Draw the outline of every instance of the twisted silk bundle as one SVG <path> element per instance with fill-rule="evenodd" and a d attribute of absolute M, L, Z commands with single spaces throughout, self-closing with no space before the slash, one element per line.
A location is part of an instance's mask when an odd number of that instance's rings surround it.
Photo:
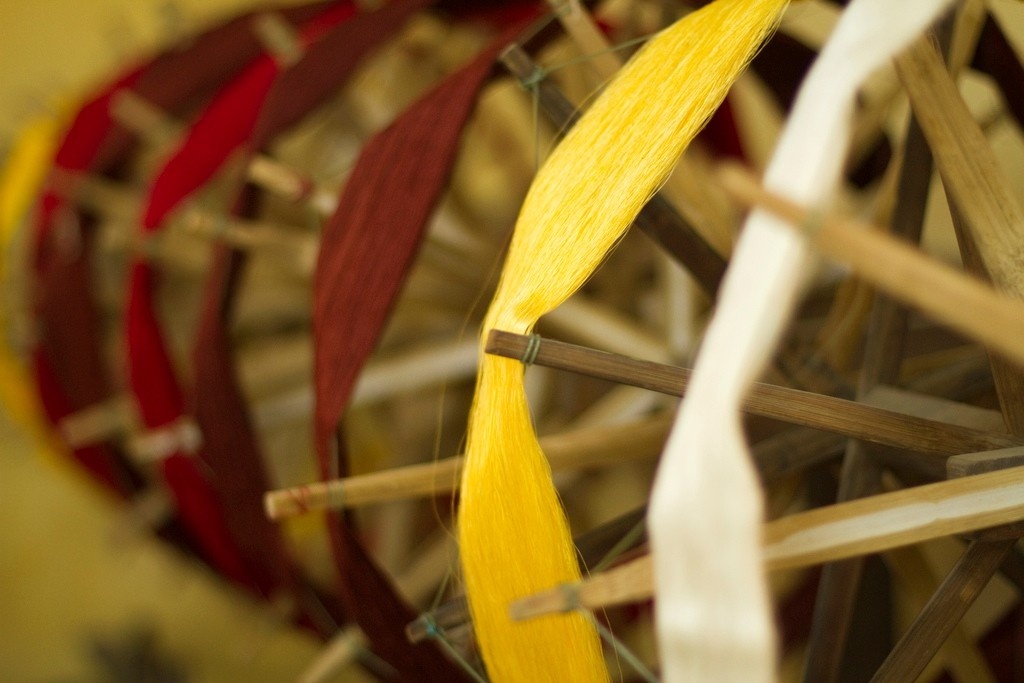
<path fill-rule="evenodd" d="M 770 354 L 792 310 L 810 255 L 803 239 L 763 211 L 754 211 L 747 221 L 722 288 L 718 307 L 707 332 L 687 393 L 660 464 L 648 514 L 655 564 L 657 629 L 664 681 L 769 681 L 774 679 L 774 637 L 761 552 L 762 496 L 741 432 L 739 413 L 743 397 Z M 812 205 L 823 201 L 838 183 L 850 128 L 850 116 L 860 84 L 926 27 L 949 2 L 945 0 L 909 0 L 896 4 L 883 0 L 853 0 L 801 88 L 765 178 L 767 188 L 794 201 Z"/>
<path fill-rule="evenodd" d="M 498 289 L 483 326 L 483 340 L 492 328 L 528 334 L 540 316 L 554 309 L 578 289 L 606 256 L 726 94 L 764 39 L 773 31 L 787 0 L 718 0 L 674 24 L 648 43 L 626 66 L 548 158 L 531 187 L 520 213 Z M 533 432 L 523 384 L 523 365 L 518 361 L 481 354 L 477 391 L 470 417 L 459 524 L 459 536 L 465 583 L 478 642 L 492 681 L 595 681 L 608 679 L 597 634 L 585 617 L 574 612 L 515 624 L 507 617 L 508 602 L 537 590 L 580 579 L 579 569 L 566 520 L 551 479 L 550 469 Z"/>
<path fill-rule="evenodd" d="M 9 415 L 35 439 L 41 454 L 51 454 L 51 434 L 43 424 L 42 409 L 33 389 L 23 360 L 11 343 L 16 338 L 11 307 L 14 303 L 10 296 L 16 274 L 9 269 L 19 254 L 14 253 L 30 209 L 42 185 L 56 146 L 61 123 L 58 115 L 39 116 L 24 126 L 16 139 L 0 173 L 0 290 L 7 295 L 0 306 L 0 402 Z"/>

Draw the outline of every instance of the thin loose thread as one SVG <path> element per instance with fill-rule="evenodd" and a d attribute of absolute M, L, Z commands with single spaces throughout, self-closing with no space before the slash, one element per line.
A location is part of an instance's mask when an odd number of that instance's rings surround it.
<path fill-rule="evenodd" d="M 600 572 L 609 566 L 624 552 L 631 547 L 642 537 L 646 530 L 646 519 L 642 518 L 613 546 L 591 570 L 593 572 Z"/>
<path fill-rule="evenodd" d="M 541 162 L 540 155 L 540 122 L 539 118 L 540 106 L 540 99 L 538 86 L 539 80 L 528 85 L 523 86 L 531 93 L 532 113 L 532 121 L 534 136 L 534 175 L 539 170 Z M 539 75 L 540 80 L 543 78 L 543 73 L 538 67 L 531 76 L 531 79 L 535 76 Z"/>
<path fill-rule="evenodd" d="M 589 610 L 580 610 L 593 625 L 603 640 L 611 646 L 617 655 L 627 662 L 642 679 L 648 683 L 659 683 L 658 677 L 620 640 Z"/>
<path fill-rule="evenodd" d="M 525 367 L 529 367 L 535 363 L 541 347 L 542 337 L 537 334 L 531 334 L 528 339 L 527 345 L 521 358 L 521 361 Z"/>
<path fill-rule="evenodd" d="M 538 70 L 542 72 L 542 78 L 561 69 L 579 64 L 588 62 L 601 55 L 622 51 L 631 47 L 645 43 L 659 34 L 660 31 L 647 34 L 611 45 L 607 48 L 594 52 L 583 54 L 561 62 L 558 62 L 548 67 L 539 67 Z"/>
<path fill-rule="evenodd" d="M 532 106 L 532 120 L 534 135 L 534 168 L 535 174 L 541 165 L 539 109 L 540 105 L 539 85 L 553 73 L 565 68 L 589 61 L 598 56 L 609 53 L 616 52 L 644 43 L 651 39 L 657 32 L 648 34 L 613 45 L 606 49 L 580 56 L 545 67 L 535 64 L 532 72 L 519 80 L 520 86 L 530 94 Z M 548 21 L 565 10 L 569 6 L 565 5 L 556 12 L 552 14 Z M 521 39 L 518 44 L 526 44 L 529 40 Z"/>
<path fill-rule="evenodd" d="M 579 593 L 580 583 L 563 583 L 558 587 L 563 597 L 564 612 L 576 612 L 582 615 L 591 623 L 602 639 L 610 645 L 618 656 L 624 660 L 646 681 L 650 683 L 658 683 L 658 679 L 628 647 L 620 640 L 588 609 L 582 606 Z M 642 531 L 643 521 L 638 525 Z M 636 527 L 627 536 L 632 535 Z"/>
<path fill-rule="evenodd" d="M 471 678 L 479 683 L 489 683 L 487 678 L 474 668 L 470 663 L 458 650 L 450 641 L 442 628 L 438 626 L 431 612 L 427 612 L 422 617 L 427 638 L 437 641 L 449 654 L 453 659 Z"/>

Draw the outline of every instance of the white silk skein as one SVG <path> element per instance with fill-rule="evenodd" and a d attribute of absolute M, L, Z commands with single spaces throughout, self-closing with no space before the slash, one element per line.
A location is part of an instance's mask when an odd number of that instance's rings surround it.
<path fill-rule="evenodd" d="M 747 219 L 722 288 L 718 304 L 702 345 L 687 392 L 659 465 L 648 514 L 656 587 L 656 622 L 663 682 L 703 681 L 753 683 L 772 681 L 775 676 L 776 644 L 762 554 L 763 497 L 741 429 L 740 410 L 744 396 L 765 365 L 794 307 L 811 256 L 804 239 L 766 212 L 755 209 Z M 951 0 L 852 0 L 801 87 L 765 176 L 767 189 L 806 206 L 821 203 L 837 186 L 849 137 L 851 116 L 858 88 L 873 71 L 891 59 L 932 23 Z"/>

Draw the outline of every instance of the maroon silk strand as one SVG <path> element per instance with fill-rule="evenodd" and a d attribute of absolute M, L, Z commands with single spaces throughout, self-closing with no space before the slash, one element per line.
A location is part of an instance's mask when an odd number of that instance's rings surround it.
<path fill-rule="evenodd" d="M 449 178 L 462 130 L 474 106 L 479 91 L 492 71 L 496 55 L 518 31 L 519 27 L 505 33 L 466 66 L 451 75 L 365 145 L 340 198 L 338 210 L 325 226 L 314 284 L 314 327 L 316 400 L 315 427 L 316 444 L 323 477 L 346 475 L 346 457 L 335 457 L 331 449 L 345 450 L 336 437 L 337 426 L 350 398 L 357 376 L 375 345 L 421 241 L 428 219 Z M 410 645 L 399 625 L 415 619 L 415 612 L 401 600 L 340 515 L 335 514 L 331 529 L 343 600 L 379 653 L 399 670 L 405 680 L 434 680 L 439 664 L 451 669 L 434 649 Z"/>

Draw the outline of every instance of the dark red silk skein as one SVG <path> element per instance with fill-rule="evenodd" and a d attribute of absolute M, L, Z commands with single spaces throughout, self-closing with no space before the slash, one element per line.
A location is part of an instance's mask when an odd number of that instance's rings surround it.
<path fill-rule="evenodd" d="M 110 398 L 113 392 L 100 349 L 98 317 L 91 298 L 90 273 L 92 219 L 51 187 L 42 196 L 34 227 L 33 254 L 34 283 L 33 300 L 39 338 L 32 355 L 34 370 L 46 413 L 54 424 L 71 414 Z M 138 94 L 174 114 L 185 110 L 258 54 L 259 44 L 250 27 L 254 15 L 246 14 L 190 40 L 186 47 L 172 50 L 117 79 L 83 104 L 65 133 L 54 157 L 54 167 L 61 171 L 103 173 L 114 171 L 134 149 L 134 137 L 111 120 L 108 109 L 113 94 L 121 88 L 133 88 Z M 97 444 L 75 450 L 72 454 L 93 477 L 124 497 L 130 495 L 133 475 L 117 452 L 107 444 Z M 281 11 L 287 21 L 303 21 L 324 11 L 328 4 L 321 2 Z"/>
<path fill-rule="evenodd" d="M 264 577 L 278 585 L 293 586 L 299 581 L 283 550 L 283 541 L 277 528 L 267 520 L 262 507 L 262 497 L 268 487 L 263 461 L 231 359 L 231 345 L 227 327 L 230 320 L 237 282 L 246 261 L 244 253 L 225 246 L 218 248 L 205 290 L 203 311 L 193 353 L 196 375 L 194 412 L 205 436 L 207 460 L 217 474 L 220 495 L 232 502 L 226 519 L 248 556 L 259 556 Z M 357 16 L 333 29 L 303 55 L 300 61 L 274 81 L 248 144 L 250 155 L 262 149 L 295 122 L 339 89 L 365 55 L 392 36 L 426 2 L 422 0 L 407 0 L 391 3 L 379 11 Z M 236 213 L 245 216 L 252 215 L 254 189 L 249 185 L 236 205 Z M 346 618 L 342 608 L 329 599 L 324 605 L 336 621 Z M 240 526 L 249 529 L 244 535 L 236 531 Z"/>
<path fill-rule="evenodd" d="M 466 66 L 451 75 L 365 145 L 341 195 L 337 212 L 325 226 L 314 286 L 315 387 L 316 391 L 315 435 L 322 476 L 344 476 L 348 470 L 343 443 L 335 435 L 359 373 L 376 344 L 421 241 L 427 221 L 448 180 L 463 127 L 473 109 L 479 91 L 491 73 L 496 55 L 517 32 L 508 31 Z M 335 514 L 331 530 L 344 601 L 379 653 L 400 671 L 405 680 L 423 680 L 440 657 L 434 649 L 411 646 L 398 624 L 409 623 L 416 615 L 398 596 L 340 515 Z M 333 462 L 335 445 L 340 456 Z"/>
<path fill-rule="evenodd" d="M 257 114 L 278 72 L 278 65 L 269 55 L 262 55 L 222 89 L 205 108 L 180 145 L 156 175 L 143 212 L 142 231 L 148 234 L 159 232 L 167 215 L 220 169 L 233 152 L 245 143 L 256 121 Z M 190 454 L 178 448 L 160 460 L 162 473 L 175 499 L 182 521 L 211 563 L 230 580 L 268 595 L 278 587 L 259 567 L 260 557 L 248 555 L 240 549 L 239 541 L 249 537 L 247 527 L 237 523 L 232 535 L 225 511 L 233 508 L 231 499 L 218 499 L 214 482 L 204 474 L 205 465 L 198 461 L 209 449 Z M 139 259 L 130 266 L 129 293 L 125 314 L 125 331 L 128 377 L 144 426 L 151 431 L 170 427 L 185 415 L 185 402 L 151 302 L 158 274 L 149 262 Z M 304 23 L 300 37 L 307 43 L 322 36 L 330 27 L 350 17 L 355 11 L 349 3 L 340 4 Z M 225 472 L 224 477 L 246 477 L 248 472 Z"/>

